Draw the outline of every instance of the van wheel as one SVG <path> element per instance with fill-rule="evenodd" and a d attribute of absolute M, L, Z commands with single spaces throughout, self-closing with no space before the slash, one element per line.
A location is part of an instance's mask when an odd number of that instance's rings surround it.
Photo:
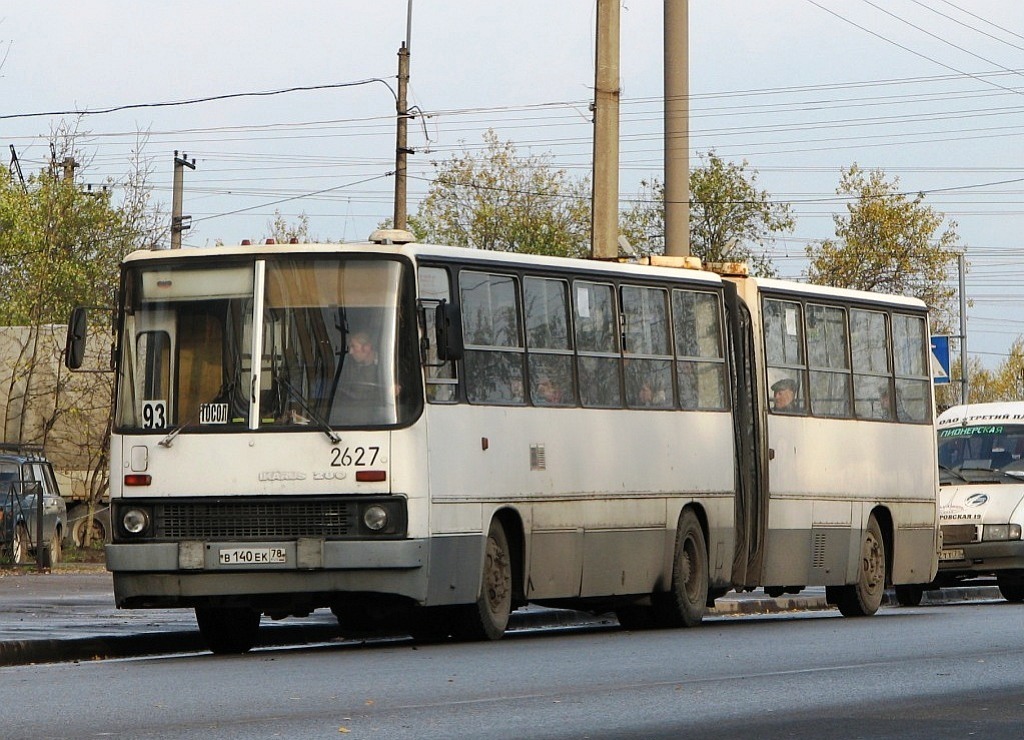
<path fill-rule="evenodd" d="M 1002 573 L 997 575 L 997 585 L 1000 593 L 1007 602 L 1016 603 L 1024 602 L 1024 576 L 1017 573 Z"/>
<path fill-rule="evenodd" d="M 886 570 L 886 558 L 885 547 L 880 528 L 874 516 L 871 514 L 861 545 L 857 583 L 840 587 L 837 602 L 840 612 L 846 617 L 868 616 L 873 615 L 880 606 L 884 593 Z"/>
<path fill-rule="evenodd" d="M 901 584 L 894 587 L 896 598 L 899 605 L 904 606 L 919 606 L 922 600 L 924 588 L 923 584 Z"/>
<path fill-rule="evenodd" d="M 197 623 L 201 634 L 209 650 L 216 654 L 239 654 L 247 652 L 256 645 L 261 615 L 258 611 L 245 607 L 196 607 L 195 611 Z"/>
<path fill-rule="evenodd" d="M 476 640 L 498 640 L 503 636 L 511 614 L 512 590 L 511 557 L 506 534 L 501 523 L 496 520 L 491 523 L 487 538 L 484 565 L 482 573 L 480 595 L 474 604 L 455 608 L 456 613 L 457 635 L 463 639 Z"/>

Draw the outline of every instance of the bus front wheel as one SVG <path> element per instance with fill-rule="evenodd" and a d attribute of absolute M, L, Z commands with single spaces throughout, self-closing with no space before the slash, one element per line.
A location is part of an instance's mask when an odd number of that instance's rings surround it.
<path fill-rule="evenodd" d="M 671 591 L 654 595 L 655 618 L 659 626 L 672 627 L 693 627 L 699 625 L 703 618 L 708 600 L 709 578 L 707 546 L 702 527 L 695 513 L 687 508 L 680 517 L 675 544 Z"/>
<path fill-rule="evenodd" d="M 484 564 L 481 577 L 480 595 L 474 604 L 457 607 L 457 636 L 470 640 L 496 640 L 502 637 L 509 621 L 512 599 L 512 577 L 511 556 L 507 536 L 501 523 L 496 520 L 491 523 L 487 537 Z"/>
<path fill-rule="evenodd" d="M 200 633 L 212 653 L 219 654 L 239 654 L 247 652 L 256 645 L 261 615 L 258 611 L 245 607 L 195 607 L 195 614 Z"/>
<path fill-rule="evenodd" d="M 886 558 L 885 547 L 880 528 L 874 516 L 871 514 L 861 545 L 857 583 L 840 587 L 836 601 L 840 612 L 846 617 L 868 616 L 873 615 L 879 608 L 884 594 L 886 570 Z"/>

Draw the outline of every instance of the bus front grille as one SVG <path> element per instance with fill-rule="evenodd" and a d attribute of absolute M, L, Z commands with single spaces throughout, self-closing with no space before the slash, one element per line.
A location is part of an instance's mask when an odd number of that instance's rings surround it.
<path fill-rule="evenodd" d="M 182 539 L 227 540 L 310 537 L 342 537 L 354 535 L 358 526 L 356 501 L 332 501 L 204 502 L 178 502 L 159 504 L 154 511 L 154 535 L 158 538 Z"/>

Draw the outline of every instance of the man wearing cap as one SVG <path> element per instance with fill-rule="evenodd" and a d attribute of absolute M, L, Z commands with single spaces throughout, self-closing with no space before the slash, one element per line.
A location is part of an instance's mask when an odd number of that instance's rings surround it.
<path fill-rule="evenodd" d="M 794 413 L 800 411 L 795 401 L 797 388 L 797 384 L 795 380 L 789 377 L 780 379 L 771 386 L 773 394 L 774 411 L 782 413 Z"/>

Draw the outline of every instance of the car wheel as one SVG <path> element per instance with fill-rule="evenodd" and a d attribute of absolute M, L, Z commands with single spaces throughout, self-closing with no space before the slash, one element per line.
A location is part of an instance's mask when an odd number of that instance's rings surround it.
<path fill-rule="evenodd" d="M 12 559 L 15 564 L 24 564 L 28 562 L 30 558 L 30 542 L 29 533 L 26 525 L 22 523 L 17 525 L 15 529 L 14 540 L 12 546 Z"/>

